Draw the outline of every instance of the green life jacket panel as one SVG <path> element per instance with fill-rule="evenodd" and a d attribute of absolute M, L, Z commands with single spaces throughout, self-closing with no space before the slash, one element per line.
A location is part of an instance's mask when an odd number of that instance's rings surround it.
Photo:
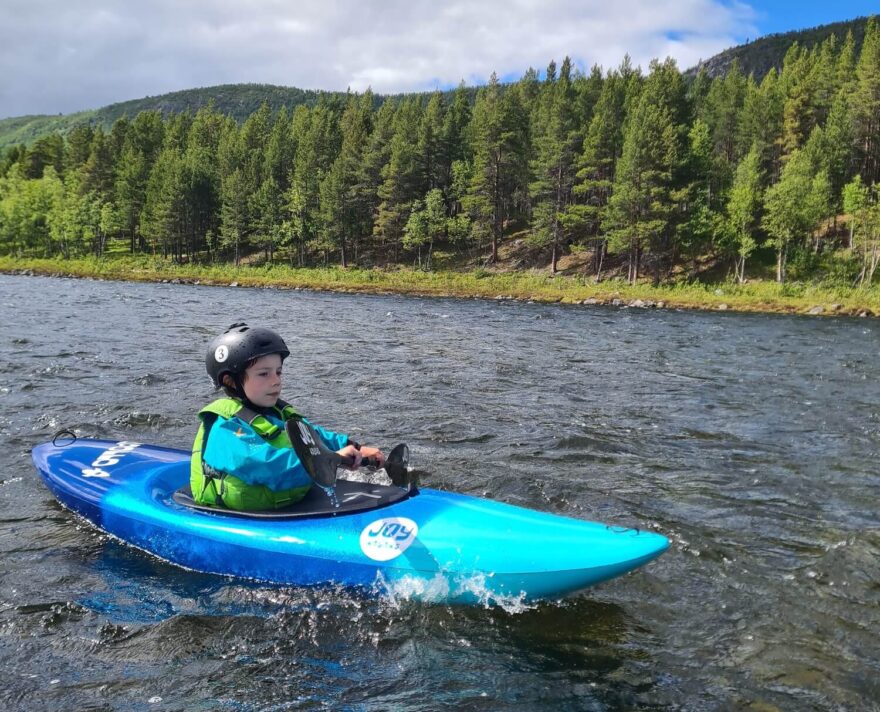
<path fill-rule="evenodd" d="M 240 401 L 230 398 L 221 398 L 205 406 L 199 413 L 201 422 L 192 447 L 190 483 L 194 501 L 203 505 L 224 507 L 238 511 L 263 511 L 281 508 L 301 500 L 310 489 L 310 485 L 276 491 L 262 485 L 249 484 L 231 474 L 216 471 L 204 462 L 204 447 L 211 428 L 218 418 L 230 419 L 234 416 L 244 420 L 270 445 L 281 448 L 291 448 L 292 444 L 284 428 L 275 425 L 267 418 L 244 406 Z M 300 416 L 293 407 L 283 401 L 279 401 L 274 409 L 283 422 Z"/>

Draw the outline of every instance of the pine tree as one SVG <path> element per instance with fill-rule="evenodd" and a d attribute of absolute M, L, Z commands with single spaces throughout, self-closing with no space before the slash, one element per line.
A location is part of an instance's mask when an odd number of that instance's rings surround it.
<path fill-rule="evenodd" d="M 155 162 L 164 140 L 165 126 L 160 113 L 156 111 L 140 112 L 130 123 L 121 119 L 114 123 L 111 138 L 112 153 L 116 155 L 113 174 L 113 190 L 118 222 L 123 226 L 122 231 L 128 234 L 131 253 L 146 247 L 141 229 L 141 218 L 146 199 L 147 185 L 151 169 Z M 116 142 L 121 140 L 121 147 L 115 148 Z"/>
<path fill-rule="evenodd" d="M 710 90 L 714 84 L 714 80 L 709 75 L 704 64 L 700 64 L 696 74 L 688 86 L 687 95 L 696 117 L 704 117 L 708 109 L 706 103 Z M 751 75 L 746 81 L 749 82 L 755 82 Z"/>
<path fill-rule="evenodd" d="M 129 236 L 129 243 L 131 252 L 144 247 L 140 230 L 141 215 L 146 199 L 146 190 L 149 173 L 149 168 L 144 154 L 132 145 L 127 143 L 116 167 L 115 184 L 114 188 L 115 200 L 120 221 Z"/>
<path fill-rule="evenodd" d="M 114 167 L 118 164 L 127 140 L 128 134 L 131 129 L 131 123 L 126 115 L 113 122 L 109 135 L 110 150 Z"/>
<path fill-rule="evenodd" d="M 270 139 L 273 122 L 273 116 L 268 103 L 264 101 L 256 112 L 250 115 L 243 124 L 241 130 L 241 163 L 243 174 L 247 183 L 247 190 L 249 194 L 253 195 L 266 178 L 269 168 L 265 159 L 266 152 Z"/>
<path fill-rule="evenodd" d="M 575 94 L 571 78 L 571 61 L 567 56 L 561 66 L 558 79 L 551 83 L 549 76 L 542 89 L 534 116 L 532 130 L 535 156 L 531 163 L 533 179 L 529 187 L 532 201 L 532 242 L 541 246 L 551 246 L 551 273 L 556 274 L 563 244 L 566 238 L 564 216 L 571 202 L 576 170 L 576 155 L 578 146 L 582 145 L 583 138 L 575 109 Z"/>
<path fill-rule="evenodd" d="M 218 163 L 218 153 L 220 142 L 226 128 L 228 119 L 217 112 L 210 105 L 199 110 L 194 118 L 187 137 L 186 150 L 183 159 L 184 178 L 188 197 L 189 227 L 188 253 L 192 254 L 206 248 L 210 258 L 212 247 L 209 237 L 218 234 L 219 228 L 220 193 L 220 173 Z"/>
<path fill-rule="evenodd" d="M 713 154 L 719 161 L 719 165 L 723 167 L 720 172 L 727 178 L 732 175 L 733 168 L 741 157 L 739 154 L 738 129 L 748 84 L 740 69 L 738 62 L 734 61 L 730 69 L 724 77 L 713 80 L 697 116 L 705 121 L 710 131 L 713 144 Z M 717 192 L 721 192 L 722 186 L 716 186 Z"/>
<path fill-rule="evenodd" d="M 370 91 L 362 97 L 351 96 L 341 119 L 340 128 L 343 138 L 339 153 L 320 186 L 322 227 L 321 232 L 328 249 L 338 249 L 342 266 L 348 267 L 351 249 L 356 253 L 362 236 L 368 233 L 371 226 L 369 185 L 364 184 L 362 170 L 365 154 L 368 148 L 372 123 L 372 95 Z"/>
<path fill-rule="evenodd" d="M 853 148 L 853 129 L 845 90 L 840 90 L 832 104 L 829 116 L 825 125 L 826 148 L 825 165 L 831 182 L 833 195 L 839 196 L 843 187 L 849 176 L 852 164 Z"/>
<path fill-rule="evenodd" d="M 443 157 L 443 166 L 447 172 L 443 179 L 448 214 L 447 235 L 453 243 L 461 244 L 465 242 L 470 231 L 470 220 L 464 210 L 463 205 L 469 183 L 472 166 L 471 146 L 472 142 L 470 133 L 472 113 L 467 91 L 461 83 L 454 93 L 453 100 L 444 118 L 442 146 L 445 153 Z"/>
<path fill-rule="evenodd" d="M 852 91 L 856 77 L 856 44 L 851 29 L 844 40 L 837 58 L 836 67 L 836 86 L 842 91 L 848 94 Z"/>
<path fill-rule="evenodd" d="M 176 262 L 182 259 L 182 240 L 185 230 L 186 200 L 182 157 L 179 147 L 169 146 L 161 151 L 151 171 L 147 184 L 146 197 L 141 220 L 141 228 L 144 235 L 154 248 L 160 247 L 164 258 L 172 257 Z"/>
<path fill-rule="evenodd" d="M 471 156 L 470 147 L 471 142 L 470 129 L 472 113 L 467 91 L 462 82 L 455 91 L 451 105 L 445 116 L 443 130 L 443 145 L 447 153 L 445 160 L 449 167 L 450 173 L 447 183 L 452 181 L 451 171 L 452 164 L 456 161 L 470 160 Z"/>
<path fill-rule="evenodd" d="M 249 196 L 247 192 L 249 182 L 245 176 L 243 169 L 239 167 L 224 176 L 221 182 L 219 244 L 222 248 L 232 251 L 233 262 L 236 267 L 240 266 L 242 256 L 252 231 Z"/>
<path fill-rule="evenodd" d="M 114 176 L 114 164 L 109 141 L 103 130 L 99 128 L 95 131 L 90 147 L 88 158 L 80 168 L 80 189 L 82 194 L 94 193 L 104 200 L 112 199 Z"/>
<path fill-rule="evenodd" d="M 814 113 L 812 126 L 820 126 L 825 124 L 830 113 L 832 105 L 839 89 L 837 71 L 837 63 L 839 51 L 839 44 L 837 36 L 833 34 L 824 40 L 818 49 L 815 60 L 809 80 L 812 85 L 812 92 L 814 100 Z"/>
<path fill-rule="evenodd" d="M 693 262 L 692 274 L 696 273 L 698 257 L 709 249 L 718 230 L 719 216 L 712 208 L 712 199 L 718 195 L 713 189 L 714 166 L 718 160 L 727 160 L 722 156 L 714 155 L 713 142 L 708 124 L 701 119 L 696 119 L 689 132 L 687 157 L 684 167 L 683 179 L 685 182 L 680 192 L 674 194 L 682 208 L 684 213 L 682 221 L 678 227 L 677 242 L 677 249 Z"/>
<path fill-rule="evenodd" d="M 623 137 L 624 109 L 627 90 L 626 83 L 620 72 L 610 72 L 604 83 L 583 143 L 583 151 L 578 161 L 577 181 L 572 190 L 580 199 L 569 208 L 567 219 L 573 230 L 593 239 L 593 271 L 599 278 L 607 246 L 606 237 L 600 231 L 600 227 L 605 221 L 605 214 L 614 182 L 616 164 L 622 152 Z"/>
<path fill-rule="evenodd" d="M 593 65 L 588 76 L 584 76 L 578 72 L 574 73 L 572 83 L 575 95 L 575 106 L 574 110 L 579 122 L 585 129 L 590 124 L 597 103 L 605 82 L 602 69 L 599 65 Z"/>
<path fill-rule="evenodd" d="M 262 246 L 266 262 L 271 264 L 274 258 L 275 247 L 282 238 L 281 226 L 283 221 L 284 203 L 284 195 L 279 186 L 272 175 L 268 175 L 252 197 L 249 207 L 253 217 L 253 224 L 256 243 Z"/>
<path fill-rule="evenodd" d="M 88 160 L 95 132 L 91 125 L 87 124 L 75 126 L 66 137 L 64 157 L 64 165 L 65 173 L 78 169 Z"/>
<path fill-rule="evenodd" d="M 371 112 L 370 122 L 372 129 L 366 144 L 358 171 L 356 188 L 357 200 L 363 207 L 365 222 L 359 242 L 361 248 L 366 246 L 375 233 L 375 221 L 377 217 L 381 200 L 378 195 L 379 189 L 383 182 L 382 170 L 390 159 L 391 141 L 394 134 L 394 117 L 396 110 L 393 101 L 385 101 L 376 112 Z"/>
<path fill-rule="evenodd" d="M 503 95 L 497 76 L 493 73 L 487 86 L 479 91 L 473 113 L 472 132 L 474 162 L 469 189 L 463 203 L 472 220 L 472 231 L 479 242 L 488 237 L 491 244 L 490 263 L 498 260 L 498 245 L 502 237 L 505 221 L 514 213 L 514 193 L 523 185 L 526 165 L 524 148 L 527 140 L 527 120 L 518 93 L 510 91 Z"/>
<path fill-rule="evenodd" d="M 326 258 L 327 246 L 321 242 L 321 185 L 339 151 L 339 136 L 337 108 L 327 103 L 320 103 L 311 110 L 297 109 L 294 115 L 293 130 L 297 150 L 289 189 L 286 196 L 286 209 L 290 216 L 284 240 L 291 248 L 290 259 L 292 263 L 294 253 L 298 253 L 301 265 L 305 262 L 306 249 L 310 244 L 324 250 Z"/>
<path fill-rule="evenodd" d="M 780 141 L 783 160 L 803 146 L 815 122 L 814 111 L 813 84 L 809 81 L 815 56 L 803 49 L 795 42 L 787 51 L 784 61 L 781 81 L 785 96 L 783 108 L 783 131 Z"/>
<path fill-rule="evenodd" d="M 655 282 L 659 282 L 663 270 L 667 269 L 675 226 L 675 193 L 680 187 L 684 122 L 686 108 L 683 81 L 673 61 L 668 59 L 663 65 L 653 62 L 644 88 L 627 117 L 622 154 L 617 166 L 614 186 L 606 218 L 609 236 L 609 247 L 615 251 L 627 251 L 629 259 L 628 280 L 633 284 L 639 275 L 643 252 L 648 249 L 653 260 Z"/>
<path fill-rule="evenodd" d="M 781 166 L 781 157 L 783 113 L 783 99 L 782 90 L 776 71 L 771 69 L 758 86 L 750 77 L 747 84 L 740 124 L 738 154 L 743 154 L 756 147 L 761 156 L 762 168 L 771 182 L 777 180 Z"/>
<path fill-rule="evenodd" d="M 125 138 L 126 142 L 143 154 L 148 165 L 152 166 L 162 148 L 165 134 L 165 125 L 160 111 L 145 111 L 139 113 L 133 120 Z"/>
<path fill-rule="evenodd" d="M 852 94 L 851 102 L 858 167 L 858 172 L 867 185 L 880 181 L 880 25 L 876 17 L 871 17 L 867 23 L 861 52 L 856 70 L 857 81 Z"/>
<path fill-rule="evenodd" d="M 319 159 L 316 132 L 312 130 L 312 112 L 303 106 L 298 106 L 294 113 L 292 124 L 292 137 L 297 148 L 290 179 L 290 186 L 286 195 L 286 210 L 290 216 L 282 242 L 288 248 L 290 265 L 294 264 L 295 254 L 300 265 L 305 264 L 305 255 L 306 245 L 317 235 L 319 208 L 319 180 L 318 171 Z"/>
<path fill-rule="evenodd" d="M 380 239 L 385 247 L 395 250 L 402 244 L 403 232 L 414 203 L 426 192 L 426 181 L 418 155 L 418 139 L 421 110 L 416 98 L 404 99 L 397 109 L 394 119 L 394 132 L 390 142 L 389 160 L 382 170 L 382 183 L 378 190 L 380 202 L 373 229 L 375 236 Z"/>
<path fill-rule="evenodd" d="M 240 265 L 241 258 L 247 249 L 253 229 L 250 207 L 254 188 L 247 174 L 247 153 L 239 127 L 232 123 L 225 126 L 220 136 L 217 151 L 217 169 L 219 188 L 219 221 L 216 236 L 216 247 L 231 255 L 236 267 Z"/>
<path fill-rule="evenodd" d="M 282 107 L 276 116 L 269 135 L 264 157 L 265 165 L 262 173 L 271 178 L 282 192 L 286 192 L 289 188 L 290 180 L 296 149 L 292 133 L 292 118 L 288 112 L 286 107 Z"/>
<path fill-rule="evenodd" d="M 64 140 L 59 134 L 55 133 L 39 139 L 27 149 L 22 159 L 22 164 L 25 178 L 31 180 L 41 178 L 46 167 L 51 166 L 59 176 L 64 171 Z"/>
<path fill-rule="evenodd" d="M 421 168 L 423 185 L 428 190 L 435 188 L 445 188 L 448 183 L 450 167 L 448 160 L 448 151 L 444 143 L 444 128 L 446 109 L 441 92 L 437 91 L 431 95 L 419 122 L 417 155 Z"/>

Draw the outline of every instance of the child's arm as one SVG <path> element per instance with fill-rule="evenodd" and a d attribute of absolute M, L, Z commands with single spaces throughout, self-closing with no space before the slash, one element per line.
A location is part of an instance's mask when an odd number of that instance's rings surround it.
<path fill-rule="evenodd" d="M 227 420 L 219 418 L 211 429 L 204 451 L 204 461 L 213 468 L 235 476 L 249 484 L 264 485 L 275 491 L 304 486 L 311 484 L 311 479 L 292 448 L 278 448 L 268 443 L 245 422 L 237 418 Z"/>

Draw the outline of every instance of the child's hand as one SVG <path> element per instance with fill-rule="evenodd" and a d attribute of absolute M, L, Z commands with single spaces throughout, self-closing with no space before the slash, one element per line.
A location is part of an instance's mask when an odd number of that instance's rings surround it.
<path fill-rule="evenodd" d="M 385 465 L 385 455 L 378 448 L 367 446 L 361 446 L 360 453 L 363 458 L 370 458 L 376 461 L 380 470 Z"/>
<path fill-rule="evenodd" d="M 362 451 L 369 448 L 363 448 L 360 450 L 356 449 L 353 445 L 348 445 L 337 451 L 337 454 L 345 458 L 353 458 L 353 462 L 350 464 L 345 466 L 346 469 L 351 470 L 356 470 L 361 466 L 362 456 L 363 458 Z"/>

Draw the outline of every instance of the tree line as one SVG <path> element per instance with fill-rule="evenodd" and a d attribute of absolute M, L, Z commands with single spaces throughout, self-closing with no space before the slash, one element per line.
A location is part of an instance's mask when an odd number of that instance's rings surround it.
<path fill-rule="evenodd" d="M 314 106 L 274 112 L 265 104 L 240 124 L 210 107 L 166 117 L 155 110 L 116 120 L 109 131 L 86 125 L 7 150 L 0 160 L 0 253 L 51 256 L 103 255 L 110 240 L 124 240 L 129 251 L 160 254 L 168 259 L 240 262 L 249 256 L 288 260 L 291 265 L 412 263 L 430 269 L 435 246 L 481 251 L 488 263 L 498 259 L 499 242 L 514 231 L 544 255 L 553 273 L 566 251 L 587 250 L 591 275 L 619 270 L 632 282 L 647 274 L 657 283 L 722 259 L 739 281 L 756 254 L 773 254 L 777 279 L 784 282 L 792 265 L 805 271 L 821 263 L 858 282 L 870 282 L 880 259 L 880 24 L 869 19 L 860 51 L 851 37 L 831 37 L 813 48 L 791 45 L 781 68 L 757 80 L 734 65 L 724 77 L 685 77 L 672 60 L 652 61 L 646 73 L 626 59 L 615 69 L 578 72 L 569 59 L 549 65 L 543 76 L 531 69 L 517 82 L 503 86 L 495 75 L 474 94 L 462 85 L 454 94 L 410 95 L 376 105 L 372 93 L 324 97 Z"/>

